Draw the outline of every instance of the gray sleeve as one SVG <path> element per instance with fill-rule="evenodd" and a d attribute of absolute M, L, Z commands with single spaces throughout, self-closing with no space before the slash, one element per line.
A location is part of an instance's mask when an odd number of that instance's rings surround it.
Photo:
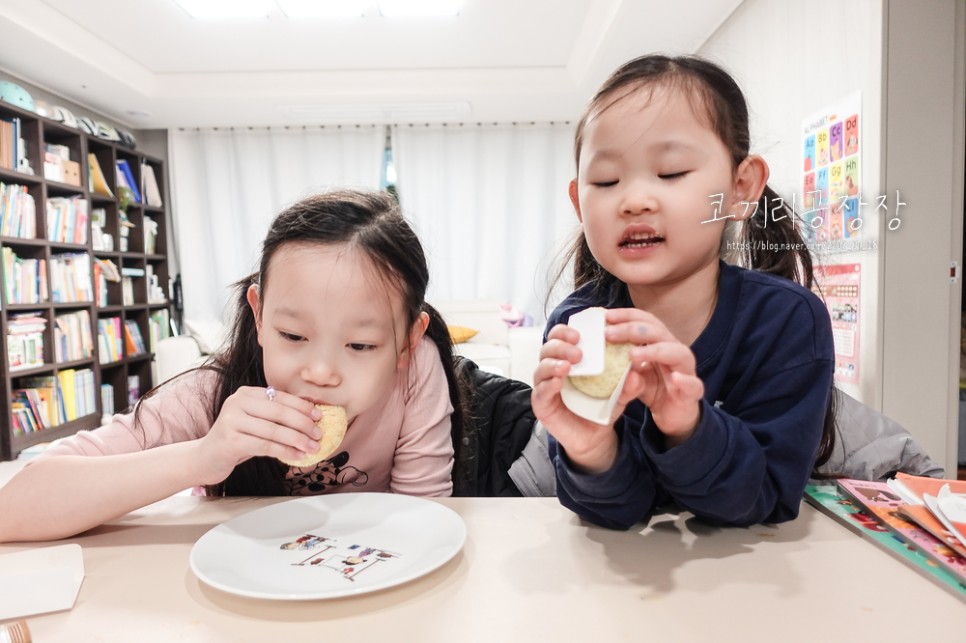
<path fill-rule="evenodd" d="M 836 402 L 836 441 L 831 459 L 818 470 L 821 474 L 842 475 L 848 478 L 863 480 L 883 480 L 899 470 L 910 474 L 941 478 L 944 474 L 944 469 L 929 457 L 908 431 L 896 422 L 835 388 Z"/>
<path fill-rule="evenodd" d="M 523 496 L 528 497 L 552 497 L 556 495 L 556 479 L 554 470 L 550 460 L 547 445 L 547 435 L 546 430 L 540 422 L 536 421 L 533 426 L 531 437 L 518 458 L 511 464 L 508 474 Z"/>

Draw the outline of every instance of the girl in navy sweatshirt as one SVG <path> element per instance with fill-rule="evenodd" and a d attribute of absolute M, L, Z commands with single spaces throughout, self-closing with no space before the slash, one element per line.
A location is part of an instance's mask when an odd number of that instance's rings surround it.
<path fill-rule="evenodd" d="M 740 525 L 795 519 L 809 474 L 831 453 L 834 414 L 830 406 L 834 359 L 831 326 L 826 307 L 812 292 L 812 262 L 791 210 L 767 185 L 769 168 L 760 156 L 749 154 L 748 112 L 741 90 L 725 71 L 702 58 L 649 55 L 627 62 L 603 84 L 578 124 L 575 145 L 577 175 L 568 188 L 582 227 L 571 253 L 576 290 L 551 313 L 531 398 L 535 415 L 549 430 L 560 501 L 588 520 L 612 528 L 627 528 L 648 520 L 660 506 L 671 502 L 711 522 Z M 577 331 L 566 325 L 571 315 L 593 305 L 606 307 L 606 341 L 633 344 L 632 363 L 610 425 L 601 425 L 579 418 L 562 403 L 560 392 L 573 364 L 581 360 Z"/>

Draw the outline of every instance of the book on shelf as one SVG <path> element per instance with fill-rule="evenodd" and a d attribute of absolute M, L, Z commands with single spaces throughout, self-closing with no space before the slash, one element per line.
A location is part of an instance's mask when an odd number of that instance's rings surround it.
<path fill-rule="evenodd" d="M 140 397 L 140 378 L 137 374 L 128 376 L 128 404 L 130 408 L 134 407 Z"/>
<path fill-rule="evenodd" d="M 49 297 L 47 287 L 47 265 L 45 259 L 20 258 L 10 247 L 4 246 L 0 250 L 0 258 L 3 262 L 4 276 L 3 288 L 7 303 L 14 304 L 31 304 L 46 303 Z"/>
<path fill-rule="evenodd" d="M 143 163 L 141 167 L 142 171 L 143 191 L 146 205 L 154 207 L 162 207 L 163 203 L 154 169 L 150 164 Z"/>
<path fill-rule="evenodd" d="M 90 152 L 88 155 L 89 175 L 89 184 L 88 189 L 98 195 L 109 197 L 113 197 L 114 195 L 107 183 L 106 178 L 95 154 Z"/>
<path fill-rule="evenodd" d="M 56 374 L 63 402 L 64 414 L 66 421 L 71 421 L 96 412 L 96 397 L 94 385 L 95 381 L 93 369 L 66 369 L 60 371 Z"/>
<path fill-rule="evenodd" d="M 966 583 L 946 566 L 939 563 L 884 524 L 861 503 L 844 492 L 841 486 L 835 482 L 826 481 L 807 485 L 805 491 L 805 501 L 812 506 L 887 553 L 906 566 L 966 602 Z"/>
<path fill-rule="evenodd" d="M 19 386 L 25 389 L 34 389 L 39 398 L 52 427 L 58 426 L 66 421 L 63 401 L 58 378 L 52 375 L 23 378 L 19 381 Z"/>
<path fill-rule="evenodd" d="M 18 184 L 6 184 L 0 181 L 0 236 L 32 239 L 37 237 L 36 216 L 36 205 L 33 197 L 28 191 L 27 186 Z"/>
<path fill-rule="evenodd" d="M 101 419 L 107 418 L 115 412 L 114 386 L 108 383 L 104 383 L 100 385 L 101 406 L 103 418 Z"/>
<path fill-rule="evenodd" d="M 52 197 L 47 200 L 46 214 L 47 218 L 47 239 L 54 242 L 79 244 L 83 245 L 87 243 L 88 217 L 88 201 L 81 197 Z"/>
<path fill-rule="evenodd" d="M 117 316 L 98 319 L 98 351 L 99 363 L 104 364 L 121 360 L 125 354 L 123 353 L 124 339 L 122 333 L 122 326 L 120 317 Z"/>
<path fill-rule="evenodd" d="M 119 250 L 126 253 L 129 249 L 130 230 L 135 227 L 135 224 L 130 221 L 127 215 L 127 213 L 122 211 L 118 214 L 119 234 Z"/>
<path fill-rule="evenodd" d="M 94 348 L 91 327 L 90 313 L 85 309 L 77 312 L 57 315 L 55 319 L 54 333 L 55 337 L 55 361 L 60 362 L 82 360 L 92 356 Z"/>
<path fill-rule="evenodd" d="M 149 329 L 149 348 L 151 352 L 156 352 L 157 343 L 166 338 L 170 337 L 170 317 L 168 309 L 161 309 L 151 313 L 148 319 Z"/>
<path fill-rule="evenodd" d="M 51 296 L 55 303 L 71 303 L 90 302 L 94 301 L 94 295 L 92 281 L 92 263 L 91 255 L 84 253 L 54 254 L 50 261 Z"/>
<path fill-rule="evenodd" d="M 144 243 L 145 253 L 151 255 L 156 253 L 158 229 L 158 225 L 156 221 L 148 216 L 143 217 Z"/>
<path fill-rule="evenodd" d="M 109 259 L 101 259 L 95 257 L 93 266 L 95 298 L 95 302 L 98 307 L 105 307 L 109 305 L 109 299 L 108 282 L 117 283 L 121 281 L 120 271 L 117 265 Z"/>
<path fill-rule="evenodd" d="M 33 173 L 26 156 L 26 148 L 22 134 L 22 124 L 19 117 L 0 117 L 0 167 L 26 173 Z"/>
<path fill-rule="evenodd" d="M 125 350 L 127 355 L 140 355 L 146 352 L 144 341 L 139 327 L 136 321 L 132 320 L 125 320 L 124 325 Z"/>
<path fill-rule="evenodd" d="M 137 182 L 134 177 L 133 172 L 127 160 L 119 158 L 116 162 L 117 185 L 126 187 L 131 191 L 133 203 L 142 203 L 141 194 Z"/>
<path fill-rule="evenodd" d="M 107 225 L 107 216 L 106 209 L 102 208 L 93 208 L 90 213 L 92 249 L 96 251 L 113 251 L 113 237 L 105 232 Z"/>
<path fill-rule="evenodd" d="M 44 356 L 44 339 L 47 322 L 45 318 L 34 312 L 12 314 L 7 321 L 7 350 L 8 366 L 11 371 L 41 366 L 45 363 Z"/>

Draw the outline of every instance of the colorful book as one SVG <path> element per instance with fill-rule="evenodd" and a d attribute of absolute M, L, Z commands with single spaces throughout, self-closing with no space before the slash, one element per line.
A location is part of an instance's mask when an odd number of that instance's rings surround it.
<path fill-rule="evenodd" d="M 840 479 L 835 482 L 842 491 L 882 524 L 908 543 L 917 548 L 938 564 L 943 566 L 966 585 L 966 559 L 960 556 L 942 540 L 937 538 L 916 524 L 905 519 L 898 513 L 898 509 L 905 504 L 904 500 L 890 488 L 889 484 L 885 482 Z"/>
<path fill-rule="evenodd" d="M 934 496 L 938 495 L 943 486 L 948 484 L 952 492 L 958 494 L 966 494 L 966 480 L 951 480 L 912 475 L 900 472 L 893 478 L 887 481 L 891 489 L 897 493 L 910 503 L 923 504 L 923 495 L 928 494 Z"/>
<path fill-rule="evenodd" d="M 88 189 L 97 194 L 108 197 L 114 197 L 113 193 L 107 183 L 106 178 L 95 154 L 90 152 L 88 155 L 89 171 L 89 184 Z"/>
<path fill-rule="evenodd" d="M 887 481 L 891 489 L 899 495 L 907 504 L 902 509 L 902 514 L 945 542 L 960 555 L 966 557 L 966 487 L 966 480 L 951 480 L 912 475 L 899 472 L 894 478 Z"/>
<path fill-rule="evenodd" d="M 940 565 L 921 551 L 906 542 L 893 531 L 884 526 L 873 516 L 867 513 L 862 506 L 847 496 L 833 483 L 807 484 L 805 491 L 805 501 L 820 511 L 889 554 L 908 567 L 966 602 L 966 585 L 945 567 Z"/>
<path fill-rule="evenodd" d="M 138 184 L 134 177 L 133 172 L 127 160 L 123 159 L 117 159 L 116 164 L 119 184 L 123 182 L 132 192 L 134 203 L 141 203 L 141 195 Z"/>

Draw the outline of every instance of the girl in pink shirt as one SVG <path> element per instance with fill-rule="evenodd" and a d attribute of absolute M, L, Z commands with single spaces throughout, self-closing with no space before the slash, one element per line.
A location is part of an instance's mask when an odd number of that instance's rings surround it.
<path fill-rule="evenodd" d="M 132 414 L 116 416 L 109 425 L 72 436 L 51 447 L 43 457 L 27 466 L 0 490 L 0 541 L 65 538 L 192 486 L 204 486 L 210 495 L 298 495 L 348 491 L 376 491 L 428 496 L 451 495 L 454 451 L 451 429 L 452 399 L 460 406 L 447 327 L 438 313 L 423 301 L 429 275 L 422 247 L 389 194 L 342 190 L 310 197 L 285 210 L 275 219 L 264 242 L 259 272 L 239 282 L 239 304 L 229 345 L 204 366 L 165 383 L 140 401 Z M 298 460 L 318 450 L 317 403 L 344 407 L 349 427 L 336 452 L 318 464 L 300 468 L 279 462 Z"/>

